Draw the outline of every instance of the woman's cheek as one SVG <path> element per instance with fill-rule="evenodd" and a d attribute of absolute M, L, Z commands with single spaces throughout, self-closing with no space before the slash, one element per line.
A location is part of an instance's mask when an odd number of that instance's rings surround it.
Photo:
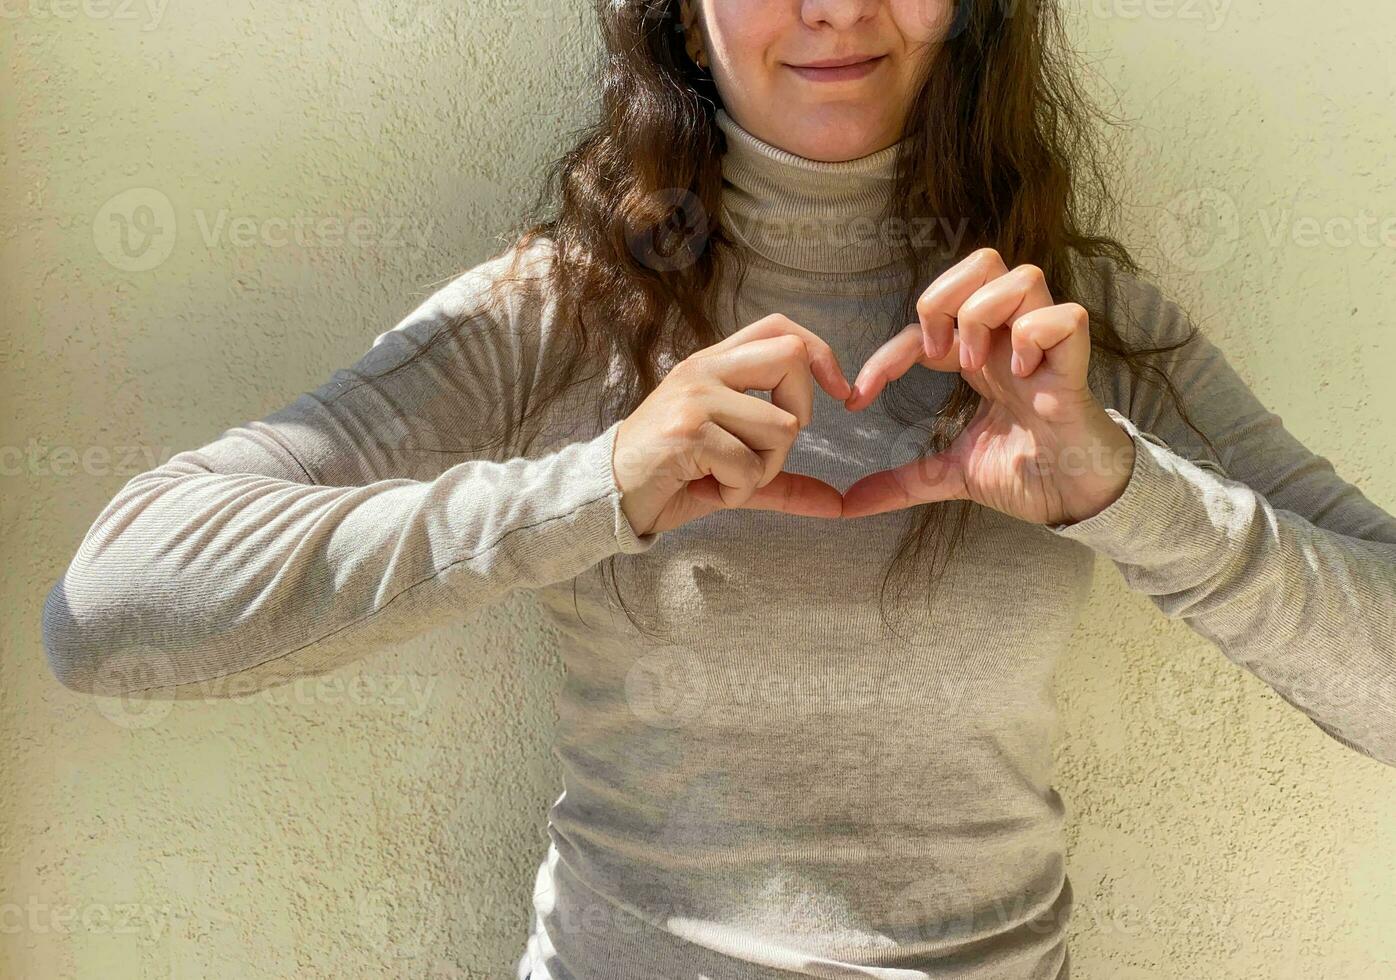
<path fill-rule="evenodd" d="M 902 35 L 909 47 L 942 40 L 954 19 L 955 5 L 951 0 L 893 0 L 894 15 Z"/>

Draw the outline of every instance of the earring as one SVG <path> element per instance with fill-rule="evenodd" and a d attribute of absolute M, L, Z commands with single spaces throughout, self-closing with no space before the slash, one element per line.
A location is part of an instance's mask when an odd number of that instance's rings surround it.
<path fill-rule="evenodd" d="M 685 35 L 685 42 L 686 52 L 691 60 L 700 68 L 704 69 L 708 68 L 708 60 L 698 20 L 698 13 L 692 0 L 681 0 L 680 7 L 680 28 Z"/>

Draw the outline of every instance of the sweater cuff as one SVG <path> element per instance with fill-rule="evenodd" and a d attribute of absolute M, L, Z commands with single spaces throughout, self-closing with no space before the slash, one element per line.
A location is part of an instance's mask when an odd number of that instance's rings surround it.
<path fill-rule="evenodd" d="M 1059 536 L 1081 542 L 1113 560 L 1134 564 L 1148 564 L 1150 558 L 1165 561 L 1173 560 L 1205 543 L 1183 532 L 1189 527 L 1224 532 L 1235 509 L 1234 485 L 1218 482 L 1226 474 L 1211 460 L 1195 461 L 1176 454 L 1160 437 L 1140 429 L 1132 419 L 1107 406 L 1106 413 L 1133 438 L 1135 456 L 1131 474 L 1119 497 L 1097 514 L 1077 522 L 1043 525 Z"/>
<path fill-rule="evenodd" d="M 587 445 L 587 464 L 597 482 L 606 490 L 612 525 L 619 552 L 627 554 L 642 553 L 651 549 L 658 541 L 663 532 L 653 532 L 641 535 L 636 532 L 621 506 L 622 492 L 616 482 L 613 462 L 615 442 L 621 420 L 617 420 Z"/>

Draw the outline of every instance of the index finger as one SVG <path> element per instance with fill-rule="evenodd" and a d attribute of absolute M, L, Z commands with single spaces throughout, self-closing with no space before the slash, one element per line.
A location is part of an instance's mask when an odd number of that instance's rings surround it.
<path fill-rule="evenodd" d="M 928 357 L 937 357 L 937 347 L 952 347 L 952 338 L 964 339 L 967 347 L 974 347 L 984 339 L 974 334 L 987 334 L 987 329 L 977 324 L 958 321 L 959 310 L 982 286 L 1008 273 L 1008 268 L 996 249 L 986 247 L 977 250 L 939 275 L 918 299 L 916 306 L 919 320 L 923 330 L 924 349 Z M 971 336 L 959 337 L 963 333 Z"/>
<path fill-rule="evenodd" d="M 872 403 L 887 384 L 900 377 L 917 364 L 933 370 L 952 372 L 959 370 L 959 336 L 953 336 L 949 350 L 937 357 L 927 356 L 924 349 L 922 328 L 919 322 L 910 324 L 876 350 L 864 363 L 857 376 L 853 395 L 844 403 L 847 410 L 858 411 Z"/>
<path fill-rule="evenodd" d="M 746 326 L 709 348 L 711 350 L 725 350 L 751 341 L 789 334 L 800 337 L 805 343 L 809 356 L 810 370 L 815 379 L 830 396 L 842 401 L 852 393 L 852 389 L 831 346 L 816 334 L 782 314 L 768 315 Z"/>
<path fill-rule="evenodd" d="M 764 487 L 758 487 L 742 504 L 730 505 L 723 501 L 718 483 L 711 475 L 687 484 L 688 493 L 698 499 L 725 509 L 752 509 L 780 511 L 791 515 L 824 518 L 837 518 L 842 516 L 842 495 L 835 487 L 808 475 L 783 470 Z"/>

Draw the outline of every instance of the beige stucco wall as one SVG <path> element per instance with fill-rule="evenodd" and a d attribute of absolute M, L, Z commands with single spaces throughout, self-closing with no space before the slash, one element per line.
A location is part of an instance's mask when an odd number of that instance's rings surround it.
<path fill-rule="evenodd" d="M 0 47 L 12 75 L 0 95 L 2 268 L 0 575 L 0 977 L 506 977 L 523 939 L 533 867 L 545 849 L 544 812 L 558 790 L 546 747 L 557 667 L 552 640 L 525 598 L 322 680 L 228 704 L 130 703 L 82 699 L 49 677 L 38 641 L 40 601 L 99 507 L 132 474 L 239 421 L 263 415 L 350 361 L 442 279 L 485 255 L 585 102 L 586 18 L 581 0 L 372 0 L 291 4 L 269 0 L 10 0 L 0 5 Z M 1266 402 L 1380 504 L 1396 510 L 1396 338 L 1396 187 L 1390 51 L 1396 8 L 1354 0 L 1078 0 L 1076 30 L 1132 126 L 1119 134 L 1132 212 L 1126 238 L 1203 321 Z M 1081 978 L 1386 978 L 1396 965 L 1396 772 L 1343 748 L 1182 625 L 1165 621 L 1103 564 L 1090 616 L 1059 676 L 1064 713 L 1059 787 L 1071 812 L 1074 960 Z"/>

